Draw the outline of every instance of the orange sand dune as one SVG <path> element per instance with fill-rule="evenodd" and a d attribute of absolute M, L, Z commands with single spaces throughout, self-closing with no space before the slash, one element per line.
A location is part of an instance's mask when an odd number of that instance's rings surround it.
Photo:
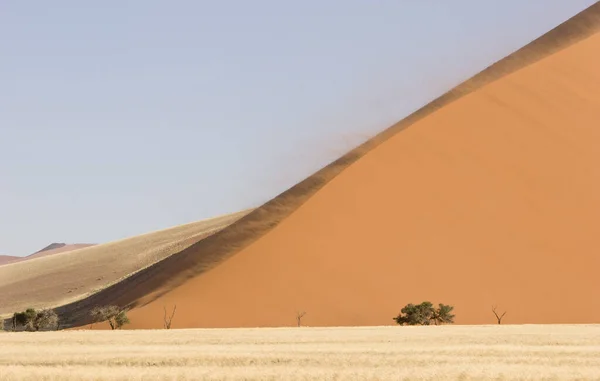
<path fill-rule="evenodd" d="M 386 325 L 405 303 L 427 300 L 454 304 L 458 323 L 493 323 L 492 304 L 507 312 L 506 323 L 586 323 L 599 321 L 600 214 L 600 60 L 599 5 L 594 5 L 585 14 L 587 36 L 562 49 L 546 49 L 554 54 L 524 62 L 521 69 L 497 74 L 498 79 L 423 117 L 414 117 L 408 130 L 396 129 L 331 180 L 321 181 L 315 194 L 289 212 L 286 219 L 271 224 L 246 245 L 226 256 L 219 266 L 188 274 L 190 278 L 155 293 L 144 305 L 131 311 L 132 328 L 161 327 L 164 306 L 178 305 L 173 327 L 279 326 L 295 324 L 295 311 L 307 311 L 303 322 L 308 325 Z M 285 210 L 284 201 L 270 205 Z M 245 218 L 261 215 L 260 209 Z"/>

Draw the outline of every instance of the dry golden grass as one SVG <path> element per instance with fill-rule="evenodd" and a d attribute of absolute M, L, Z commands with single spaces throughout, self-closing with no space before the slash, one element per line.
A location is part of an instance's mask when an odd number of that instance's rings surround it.
<path fill-rule="evenodd" d="M 527 325 L 523 326 L 467 326 L 245 329 L 126 331 L 84 331 L 0 334 L 0 380 L 307 380 L 600 380 L 600 325 Z"/>
<path fill-rule="evenodd" d="M 248 211 L 218 217 L 141 235 L 109 243 L 5 265 L 0 267 L 0 316 L 29 307 L 54 307 L 80 299 L 182 250 L 229 225 L 249 212 Z"/>

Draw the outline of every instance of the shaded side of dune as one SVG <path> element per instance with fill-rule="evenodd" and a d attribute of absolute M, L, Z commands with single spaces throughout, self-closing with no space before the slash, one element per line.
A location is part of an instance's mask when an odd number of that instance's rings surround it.
<path fill-rule="evenodd" d="M 406 128 L 443 107 L 484 86 L 573 44 L 600 29 L 600 4 L 596 4 L 508 57 L 491 66 L 464 83 L 438 98 L 402 121 L 347 154 L 220 232 L 199 242 L 180 252 L 84 300 L 61 307 L 59 311 L 65 318 L 66 325 L 83 324 L 88 322 L 86 313 L 92 306 L 105 304 L 117 304 L 123 306 L 137 306 L 146 304 L 189 279 L 212 268 L 262 237 L 295 211 L 320 189 L 352 164 L 379 145 Z"/>

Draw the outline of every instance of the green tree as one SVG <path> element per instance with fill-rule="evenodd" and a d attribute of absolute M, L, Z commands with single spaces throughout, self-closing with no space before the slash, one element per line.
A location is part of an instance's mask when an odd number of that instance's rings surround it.
<path fill-rule="evenodd" d="M 398 324 L 403 325 L 429 325 L 433 316 L 434 310 L 432 303 L 425 301 L 420 304 L 416 305 L 411 303 L 407 305 L 401 309 L 401 313 L 396 317 L 394 319 Z"/>
<path fill-rule="evenodd" d="M 28 320 L 24 312 L 16 312 L 13 314 L 12 321 L 12 328 L 15 332 L 18 326 L 23 326 L 24 328 L 28 322 Z"/>
<path fill-rule="evenodd" d="M 58 315 L 56 314 L 54 310 L 50 309 L 45 309 L 37 312 L 35 317 L 32 321 L 32 325 L 36 332 L 40 330 L 40 329 L 44 329 L 48 328 L 55 329 L 58 327 L 59 321 Z"/>
<path fill-rule="evenodd" d="M 115 327 L 118 329 L 122 328 L 125 324 L 129 324 L 131 322 L 130 321 L 126 314 L 126 311 L 122 310 L 116 315 L 114 319 Z"/>
<path fill-rule="evenodd" d="M 24 311 L 20 312 L 15 312 L 12 319 L 13 331 L 16 331 L 19 326 L 23 327 L 29 330 L 33 330 L 33 323 L 37 315 L 37 311 L 33 308 L 29 308 Z"/>
<path fill-rule="evenodd" d="M 19 326 L 23 327 L 27 330 L 32 331 L 39 331 L 40 329 L 55 328 L 58 326 L 59 320 L 57 315 L 54 310 L 50 309 L 36 310 L 32 308 L 28 308 L 27 310 L 14 313 L 12 319 L 12 325 L 13 331 L 16 331 Z"/>
<path fill-rule="evenodd" d="M 432 319 L 435 325 L 450 324 L 454 323 L 454 319 L 455 315 L 451 313 L 455 307 L 449 305 L 445 305 L 440 303 L 437 309 L 434 310 L 432 317 Z"/>
<path fill-rule="evenodd" d="M 454 315 L 452 314 L 453 306 L 440 304 L 436 310 L 431 302 L 425 301 L 418 305 L 412 304 L 408 304 L 402 309 L 400 314 L 392 319 L 399 325 L 424 325 L 453 323 Z"/>
<path fill-rule="evenodd" d="M 109 306 L 95 307 L 90 311 L 90 314 L 94 323 L 100 322 L 107 321 L 111 328 L 113 330 L 122 328 L 123 325 L 130 323 L 125 310 L 121 310 L 119 307 L 112 305 Z"/>

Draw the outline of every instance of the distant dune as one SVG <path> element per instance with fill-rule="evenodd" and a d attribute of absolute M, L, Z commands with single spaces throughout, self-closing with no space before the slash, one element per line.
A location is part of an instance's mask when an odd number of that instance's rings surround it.
<path fill-rule="evenodd" d="M 65 243 L 53 243 L 36 252 L 37 253 L 46 252 L 44 251 L 49 251 L 61 248 L 67 246 L 67 244 Z"/>
<path fill-rule="evenodd" d="M 75 250 L 87 247 L 93 246 L 95 244 L 72 244 L 58 243 L 54 243 L 28 256 L 21 257 L 15 256 L 0 256 L 0 265 L 24 261 L 45 256 L 49 256 L 57 254 Z"/>
<path fill-rule="evenodd" d="M 5 255 L 0 255 L 0 265 L 13 262 L 20 259 L 21 257 Z"/>
<path fill-rule="evenodd" d="M 66 244 L 62 243 L 58 244 L 54 243 L 47 247 L 37 252 L 26 257 L 27 259 L 31 259 L 40 257 L 45 256 L 49 256 L 57 254 L 75 250 L 93 246 L 96 244 Z"/>
<path fill-rule="evenodd" d="M 82 245 L 55 245 L 48 250 L 36 253 L 34 258 L 0 266 L 0 315 L 5 315 L 29 307 L 55 307 L 66 303 L 75 302 L 169 256 L 180 251 L 222 229 L 249 212 L 248 211 L 222 216 L 109 243 L 88 247 L 74 248 Z M 75 250 L 65 251 L 71 247 Z"/>
<path fill-rule="evenodd" d="M 404 304 L 427 300 L 455 305 L 458 324 L 496 323 L 490 308 L 494 304 L 507 311 L 506 323 L 597 323 L 600 309 L 598 269 L 600 265 L 600 148 L 600 5 L 596 5 L 425 107 L 410 117 L 221 232 L 156 265 L 150 272 L 173 269 L 179 256 L 187 260 L 212 255 L 210 266 L 204 262 L 159 283 L 139 277 L 137 286 L 146 287 L 147 297 L 135 299 L 126 292 L 112 295 L 114 300 L 139 306 L 130 312 L 133 328 L 159 328 L 162 324 L 163 308 L 178 305 L 173 327 L 241 327 L 294 325 L 296 311 L 306 311 L 305 324 L 316 326 L 388 325 Z"/>

